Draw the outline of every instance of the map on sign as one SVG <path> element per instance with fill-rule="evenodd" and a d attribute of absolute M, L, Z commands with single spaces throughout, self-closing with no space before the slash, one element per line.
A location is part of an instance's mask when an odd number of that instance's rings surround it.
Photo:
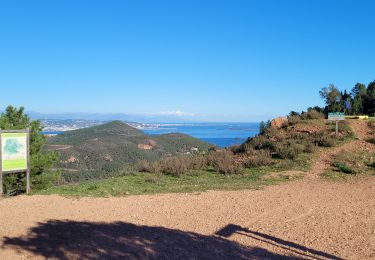
<path fill-rule="evenodd" d="M 2 171 L 6 172 L 9 171 L 27 170 L 27 133 L 1 133 L 1 139 L 2 167 Z"/>
<path fill-rule="evenodd" d="M 345 120 L 345 113 L 343 112 L 330 112 L 332 113 L 328 113 L 328 120 L 332 120 L 336 121 Z"/>

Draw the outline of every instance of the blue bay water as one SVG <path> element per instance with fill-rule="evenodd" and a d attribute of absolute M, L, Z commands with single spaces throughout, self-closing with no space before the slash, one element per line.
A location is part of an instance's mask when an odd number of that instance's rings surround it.
<path fill-rule="evenodd" d="M 172 133 L 183 133 L 194 137 L 202 140 L 206 142 L 214 144 L 220 147 L 228 147 L 234 145 L 238 145 L 242 143 L 249 137 L 253 137 L 259 133 L 259 123 L 181 123 L 177 124 L 155 124 L 154 127 L 142 129 L 141 130 L 147 134 L 154 135 Z M 44 134 L 61 134 L 64 132 L 58 131 L 53 131 L 49 132 L 45 131 Z"/>
<path fill-rule="evenodd" d="M 191 124 L 187 123 L 185 124 L 159 124 L 157 128 L 147 129 L 142 129 L 145 133 L 153 135 L 159 134 L 174 133 L 183 133 L 198 138 L 202 140 L 216 145 L 220 147 L 227 147 L 233 145 L 237 145 L 242 143 L 249 137 L 253 137 L 259 133 L 259 123 L 195 123 Z"/>

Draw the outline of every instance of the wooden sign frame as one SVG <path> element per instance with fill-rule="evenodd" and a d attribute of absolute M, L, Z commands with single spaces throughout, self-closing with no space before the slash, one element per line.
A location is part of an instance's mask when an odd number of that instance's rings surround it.
<path fill-rule="evenodd" d="M 0 196 L 4 194 L 3 187 L 3 175 L 6 174 L 19 173 L 26 172 L 26 193 L 28 194 L 30 191 L 30 130 L 28 127 L 27 129 L 21 130 L 1 130 L 0 128 Z M 3 171 L 2 144 L 2 140 L 1 135 L 5 133 L 25 133 L 26 135 L 26 154 L 27 158 L 26 169 L 18 170 L 7 171 Z"/>

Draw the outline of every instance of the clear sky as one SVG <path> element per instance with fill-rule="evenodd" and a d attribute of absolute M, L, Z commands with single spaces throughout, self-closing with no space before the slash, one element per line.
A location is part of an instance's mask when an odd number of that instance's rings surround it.
<path fill-rule="evenodd" d="M 322 104 L 318 94 L 318 90 L 332 82 L 342 89 L 351 89 L 357 81 L 367 83 L 375 79 L 375 1 L 345 1 L 341 0 L 305 1 L 197 0 L 118 0 L 27 1 L 5 0 L 0 2 L 0 110 L 7 105 L 24 106 L 29 110 L 45 113 L 78 112 L 145 114 L 185 114 L 216 121 L 252 121 L 271 116 L 285 114 L 292 110 L 302 110 L 311 105 Z"/>

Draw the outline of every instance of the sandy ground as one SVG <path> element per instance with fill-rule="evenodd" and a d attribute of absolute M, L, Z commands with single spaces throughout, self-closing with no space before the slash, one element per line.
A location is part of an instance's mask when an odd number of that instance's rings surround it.
<path fill-rule="evenodd" d="M 318 157 L 311 170 L 304 179 L 275 186 L 269 186 L 261 190 L 227 191 L 216 191 L 188 194 L 170 194 L 135 196 L 115 198 L 66 198 L 58 196 L 21 196 L 14 198 L 0 199 L 0 259 L 197 259 L 375 259 L 375 177 L 358 178 L 350 182 L 327 182 L 316 176 L 327 166 L 330 157 L 343 150 L 355 149 L 364 144 L 360 139 Z"/>

